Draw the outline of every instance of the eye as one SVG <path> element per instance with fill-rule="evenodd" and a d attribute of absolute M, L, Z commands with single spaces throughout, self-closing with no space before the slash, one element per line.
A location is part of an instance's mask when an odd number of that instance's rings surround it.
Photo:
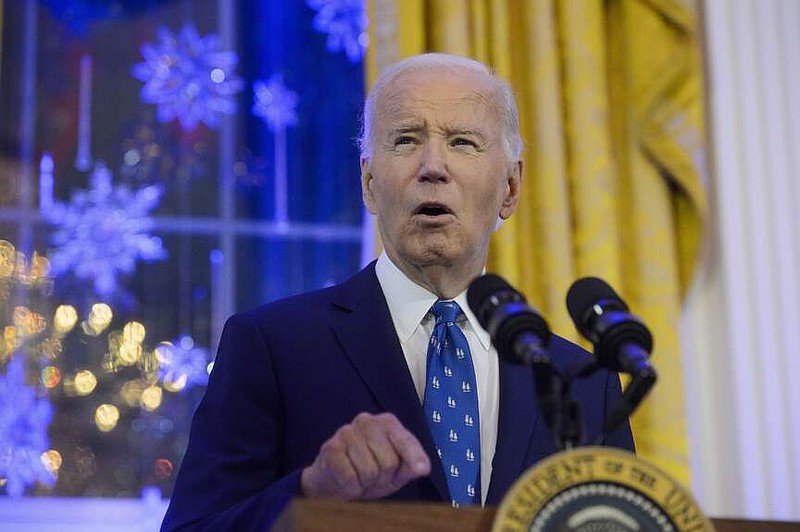
<path fill-rule="evenodd" d="M 416 144 L 416 139 L 409 135 L 404 135 L 396 138 L 394 142 L 394 146 L 411 145 Z"/>
<path fill-rule="evenodd" d="M 451 142 L 451 146 L 464 146 L 473 148 L 477 148 L 477 143 L 469 138 L 463 137 L 455 137 Z"/>

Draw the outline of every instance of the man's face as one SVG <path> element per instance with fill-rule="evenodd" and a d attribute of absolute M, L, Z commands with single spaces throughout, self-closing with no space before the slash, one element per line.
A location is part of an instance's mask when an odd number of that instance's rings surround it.
<path fill-rule="evenodd" d="M 428 69 L 401 73 L 378 97 L 373 126 L 371 159 L 362 159 L 362 193 L 366 205 L 377 217 L 383 244 L 388 255 L 403 270 L 435 265 L 447 267 L 466 266 L 480 271 L 485 262 L 490 236 L 500 218 L 507 219 L 516 208 L 521 178 L 521 161 L 509 162 L 504 146 L 499 106 L 489 80 L 477 73 Z"/>

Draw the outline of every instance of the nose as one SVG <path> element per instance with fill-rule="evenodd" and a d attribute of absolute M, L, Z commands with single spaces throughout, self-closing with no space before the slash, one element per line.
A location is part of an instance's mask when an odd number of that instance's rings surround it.
<path fill-rule="evenodd" d="M 446 157 L 446 147 L 443 142 L 439 142 L 435 139 L 429 139 L 425 144 L 422 153 L 418 175 L 419 181 L 434 182 L 445 182 L 449 180 L 449 172 Z"/>

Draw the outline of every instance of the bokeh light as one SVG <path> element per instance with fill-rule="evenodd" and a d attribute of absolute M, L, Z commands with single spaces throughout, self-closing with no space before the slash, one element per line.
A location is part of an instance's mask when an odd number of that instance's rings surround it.
<path fill-rule="evenodd" d="M 141 344 L 146 336 L 146 328 L 139 322 L 133 321 L 126 324 L 123 328 L 123 340 L 126 342 Z"/>
<path fill-rule="evenodd" d="M 35 251 L 29 263 L 25 254 L 16 250 L 13 244 L 5 240 L 0 240 L 0 278 L 6 279 L 11 278 L 23 285 L 44 285 L 50 281 L 50 275 L 51 265 L 49 260 Z"/>
<path fill-rule="evenodd" d="M 28 275 L 30 282 L 38 282 L 47 278 L 49 275 L 51 268 L 50 262 L 46 257 L 42 256 L 35 252 L 31 260 Z"/>
<path fill-rule="evenodd" d="M 141 403 L 143 408 L 149 411 L 154 411 L 160 406 L 163 393 L 161 388 L 157 386 L 150 386 L 143 391 L 141 397 Z"/>
<path fill-rule="evenodd" d="M 109 404 L 102 404 L 95 410 L 95 423 L 101 432 L 108 432 L 114 429 L 118 422 L 120 414 L 116 406 Z"/>
<path fill-rule="evenodd" d="M 50 449 L 41 454 L 41 462 L 50 473 L 56 478 L 61 467 L 63 460 L 61 455 L 58 451 L 54 449 Z"/>
<path fill-rule="evenodd" d="M 16 327 L 9 325 L 3 328 L 2 333 L 2 337 L 0 337 L 0 362 L 6 361 L 19 346 L 19 342 Z"/>
<path fill-rule="evenodd" d="M 174 467 L 171 461 L 164 458 L 160 458 L 155 461 L 153 465 L 153 472 L 155 477 L 159 480 L 163 480 L 167 478 L 173 473 Z"/>
<path fill-rule="evenodd" d="M 51 389 L 58 385 L 61 380 L 61 372 L 57 367 L 53 366 L 47 366 L 41 370 L 41 379 L 42 383 L 46 388 Z"/>
<path fill-rule="evenodd" d="M 83 325 L 84 333 L 95 336 L 100 335 L 109 325 L 114 316 L 112 310 L 106 303 L 97 303 L 92 306 L 89 314 Z"/>
<path fill-rule="evenodd" d="M 142 349 L 141 345 L 133 342 L 123 341 L 119 346 L 117 353 L 118 359 L 121 364 L 127 366 L 133 366 L 141 357 L 142 353 Z"/>
<path fill-rule="evenodd" d="M 169 372 L 163 379 L 163 385 L 166 390 L 170 392 L 175 393 L 180 391 L 185 388 L 188 378 L 188 376 L 184 373 L 180 374 L 176 374 Z"/>
<path fill-rule="evenodd" d="M 10 278 L 14 271 L 16 262 L 15 260 L 16 252 L 13 244 L 5 240 L 0 240 L 0 278 Z"/>
<path fill-rule="evenodd" d="M 18 333 L 22 336 L 31 336 L 42 332 L 46 326 L 46 319 L 40 314 L 35 312 L 24 306 L 18 306 L 14 308 L 12 316 L 13 324 L 18 328 Z"/>
<path fill-rule="evenodd" d="M 172 349 L 173 343 L 166 341 L 161 343 L 154 349 L 154 353 L 158 361 L 161 366 L 168 366 L 172 363 L 173 357 Z"/>
<path fill-rule="evenodd" d="M 208 354 L 207 350 L 196 346 L 194 340 L 188 335 L 184 334 L 173 343 L 169 342 L 162 342 L 155 349 L 153 353 L 159 364 L 159 373 L 158 377 L 166 390 L 173 393 L 187 390 L 197 385 L 206 386 L 208 379 Z"/>
<path fill-rule="evenodd" d="M 80 396 L 86 396 L 92 393 L 96 387 L 97 383 L 97 378 L 90 370 L 82 370 L 75 375 L 73 384 L 76 394 Z"/>
<path fill-rule="evenodd" d="M 179 344 L 182 349 L 187 351 L 193 349 L 194 345 L 194 341 L 191 337 L 187 335 L 183 335 L 179 340 Z"/>
<path fill-rule="evenodd" d="M 112 331 L 108 336 L 109 354 L 108 371 L 116 371 L 118 365 L 127 366 L 129 367 L 141 362 L 145 353 L 142 346 L 142 342 L 146 335 L 146 328 L 139 322 L 133 321 L 127 323 L 121 331 Z"/>
<path fill-rule="evenodd" d="M 78 319 L 78 315 L 76 309 L 70 305 L 59 305 L 54 314 L 53 324 L 55 332 L 61 335 L 64 335 L 70 332 L 76 324 Z"/>

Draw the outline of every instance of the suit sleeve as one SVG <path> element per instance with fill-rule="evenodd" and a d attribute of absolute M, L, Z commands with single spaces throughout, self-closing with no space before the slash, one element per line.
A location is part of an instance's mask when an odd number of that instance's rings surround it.
<path fill-rule="evenodd" d="M 162 531 L 233 531 L 266 530 L 291 498 L 300 495 L 300 470 L 284 471 L 281 461 L 283 440 L 284 412 L 268 343 L 261 330 L 248 315 L 235 315 L 228 320 L 223 331 L 217 356 L 206 392 L 193 418 L 187 450 L 178 475 L 169 508 L 162 525 Z"/>
<path fill-rule="evenodd" d="M 615 447 L 633 452 L 635 452 L 635 446 L 629 420 L 626 420 L 613 431 L 603 438 L 602 445 Z M 616 372 L 608 371 L 606 379 L 605 390 L 604 421 L 608 416 L 621 397 L 621 388 L 619 376 Z"/>

